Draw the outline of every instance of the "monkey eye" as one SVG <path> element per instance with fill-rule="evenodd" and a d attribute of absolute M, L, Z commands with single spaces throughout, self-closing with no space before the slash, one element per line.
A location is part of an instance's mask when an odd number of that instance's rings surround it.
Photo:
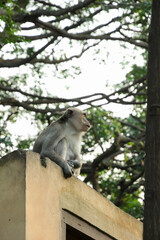
<path fill-rule="evenodd" d="M 86 113 L 83 113 L 83 116 L 86 117 L 87 117 Z"/>

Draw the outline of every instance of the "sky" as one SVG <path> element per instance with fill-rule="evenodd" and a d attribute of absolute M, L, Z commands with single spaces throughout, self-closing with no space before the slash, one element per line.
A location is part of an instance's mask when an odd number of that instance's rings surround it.
<path fill-rule="evenodd" d="M 58 79 L 54 78 L 50 66 L 47 72 L 47 78 L 43 81 L 46 83 L 48 91 L 53 95 L 66 98 L 77 97 L 88 95 L 96 93 L 102 93 L 109 94 L 114 91 L 114 85 L 122 82 L 125 78 L 126 74 L 130 71 L 133 64 L 136 64 L 143 67 L 144 61 L 141 55 L 141 50 L 139 50 L 139 54 L 136 56 L 137 53 L 133 46 L 129 45 L 129 50 L 119 46 L 121 45 L 117 42 L 108 42 L 101 46 L 101 50 L 99 58 L 105 59 L 105 63 L 101 63 L 100 60 L 93 60 L 93 52 L 92 50 L 86 53 L 79 59 L 74 60 L 68 63 L 68 69 L 71 63 L 75 65 L 80 66 L 82 72 L 79 76 L 78 74 L 74 80 L 70 76 L 66 79 Z M 114 108 L 114 113 L 118 116 L 127 116 L 129 112 L 133 108 L 130 106 L 122 106 L 115 104 L 110 104 L 106 106 L 106 109 L 111 110 Z M 125 61 L 128 62 L 124 68 L 121 63 Z M 133 58 L 134 55 L 137 58 Z"/>

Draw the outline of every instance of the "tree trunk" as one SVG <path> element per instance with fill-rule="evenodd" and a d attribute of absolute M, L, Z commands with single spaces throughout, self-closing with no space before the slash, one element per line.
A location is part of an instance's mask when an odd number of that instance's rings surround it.
<path fill-rule="evenodd" d="M 145 172 L 145 176 L 146 180 L 145 185 L 145 200 L 144 223 L 144 227 L 143 240 L 160 240 L 160 0 L 153 0 L 152 5 L 152 16 L 150 32 L 149 39 L 149 46 L 148 69 L 148 95 L 147 118 L 146 141 L 146 151 Z"/>

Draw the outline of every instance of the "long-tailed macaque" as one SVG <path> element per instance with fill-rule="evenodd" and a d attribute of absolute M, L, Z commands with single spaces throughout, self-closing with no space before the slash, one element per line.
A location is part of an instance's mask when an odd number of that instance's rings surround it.
<path fill-rule="evenodd" d="M 63 171 L 65 178 L 71 177 L 74 173 L 76 177 L 79 175 L 82 165 L 82 161 L 80 156 L 81 152 L 81 142 L 82 136 L 85 132 L 89 130 L 90 124 L 86 117 L 86 113 L 76 108 L 69 108 L 57 121 L 53 122 L 45 129 L 42 132 L 38 137 L 34 144 L 33 151 L 39 153 L 42 165 L 46 168 L 46 157 L 53 161 L 61 167 Z"/>

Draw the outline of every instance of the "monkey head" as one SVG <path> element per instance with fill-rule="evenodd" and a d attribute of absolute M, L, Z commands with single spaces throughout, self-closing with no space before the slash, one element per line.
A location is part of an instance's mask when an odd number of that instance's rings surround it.
<path fill-rule="evenodd" d="M 85 111 L 82 111 L 76 108 L 70 108 L 68 109 L 67 110 L 64 115 L 65 115 L 67 119 L 68 117 L 68 122 L 76 131 L 81 132 L 87 132 L 90 128 L 90 124 L 88 120 L 87 121 L 87 117 Z"/>

